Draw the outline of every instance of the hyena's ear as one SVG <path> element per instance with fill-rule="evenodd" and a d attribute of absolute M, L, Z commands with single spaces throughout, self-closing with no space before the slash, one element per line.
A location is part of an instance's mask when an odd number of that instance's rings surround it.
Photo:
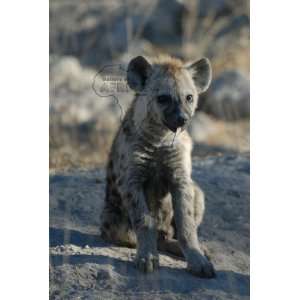
<path fill-rule="evenodd" d="M 130 88 L 138 92 L 143 90 L 147 77 L 150 75 L 152 67 L 150 63 L 142 56 L 138 56 L 130 61 L 127 71 L 127 81 Z"/>
<path fill-rule="evenodd" d="M 212 76 L 212 70 L 210 62 L 207 58 L 203 58 L 190 65 L 188 68 L 191 72 L 197 88 L 199 93 L 205 92 L 208 88 L 211 82 Z"/>

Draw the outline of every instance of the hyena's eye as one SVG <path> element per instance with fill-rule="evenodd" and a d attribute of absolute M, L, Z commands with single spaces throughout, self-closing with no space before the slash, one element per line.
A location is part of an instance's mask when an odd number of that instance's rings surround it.
<path fill-rule="evenodd" d="M 192 95 L 188 95 L 187 94 L 186 99 L 188 103 L 192 103 L 193 101 L 193 96 Z"/>
<path fill-rule="evenodd" d="M 160 104 L 168 104 L 172 101 L 172 97 L 169 95 L 161 95 L 157 97 L 157 102 Z"/>

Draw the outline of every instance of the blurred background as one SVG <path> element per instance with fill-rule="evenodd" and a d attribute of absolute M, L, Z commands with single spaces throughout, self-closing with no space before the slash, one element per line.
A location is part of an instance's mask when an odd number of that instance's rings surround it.
<path fill-rule="evenodd" d="M 249 88 L 249 33 L 250 29 L 248 0 L 111 0 L 50 0 L 50 122 L 49 126 L 50 140 L 50 171 L 62 170 L 76 167 L 83 168 L 97 167 L 105 164 L 110 146 L 115 133 L 120 123 L 120 108 L 113 97 L 99 97 L 92 87 L 97 72 L 106 65 L 119 64 L 126 66 L 130 59 L 138 55 L 155 56 L 160 53 L 166 53 L 190 61 L 206 56 L 211 60 L 213 68 L 213 79 L 211 87 L 201 98 L 201 103 L 189 129 L 195 144 L 194 155 L 198 156 L 215 155 L 225 152 L 249 152 L 249 142 L 250 95 Z M 129 91 L 117 96 L 120 104 L 125 112 L 132 99 L 133 93 Z M 96 79 L 101 81 L 101 72 Z"/>

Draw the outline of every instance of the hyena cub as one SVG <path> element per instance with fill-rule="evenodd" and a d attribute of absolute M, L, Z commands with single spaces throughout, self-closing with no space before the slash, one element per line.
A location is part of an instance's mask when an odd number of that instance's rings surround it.
<path fill-rule="evenodd" d="M 101 233 L 102 237 L 117 244 L 137 247 L 136 265 L 142 272 L 151 272 L 159 266 L 158 249 L 184 255 L 187 261 L 188 270 L 194 274 L 203 277 L 213 277 L 215 273 L 213 266 L 204 254 L 199 244 L 197 233 L 197 229 L 202 220 L 204 209 L 204 194 L 191 178 L 191 158 L 192 142 L 190 136 L 185 130 L 195 111 L 198 99 L 198 95 L 207 89 L 211 80 L 211 67 L 208 59 L 204 58 L 190 65 L 185 65 L 179 60 L 168 57 L 161 57 L 151 63 L 140 55 L 129 62 L 127 73 L 128 84 L 136 93 L 134 100 L 125 117 L 112 145 L 107 170 L 107 180 L 105 204 L 101 217 Z M 173 239 L 175 233 L 177 240 Z"/>

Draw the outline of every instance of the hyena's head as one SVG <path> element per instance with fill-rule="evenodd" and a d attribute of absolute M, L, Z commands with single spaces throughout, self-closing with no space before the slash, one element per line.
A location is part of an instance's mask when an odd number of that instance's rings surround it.
<path fill-rule="evenodd" d="M 139 95 L 138 100 L 135 104 L 137 106 L 135 119 L 143 120 L 148 117 L 165 127 L 174 132 L 179 128 L 185 129 L 193 115 L 197 106 L 198 98 L 199 94 L 207 90 L 211 81 L 212 74 L 210 62 L 207 58 L 203 58 L 191 64 L 185 65 L 179 60 L 168 57 L 163 57 L 151 63 L 142 56 L 138 56 L 130 61 L 127 72 L 127 77 L 128 85 Z"/>

